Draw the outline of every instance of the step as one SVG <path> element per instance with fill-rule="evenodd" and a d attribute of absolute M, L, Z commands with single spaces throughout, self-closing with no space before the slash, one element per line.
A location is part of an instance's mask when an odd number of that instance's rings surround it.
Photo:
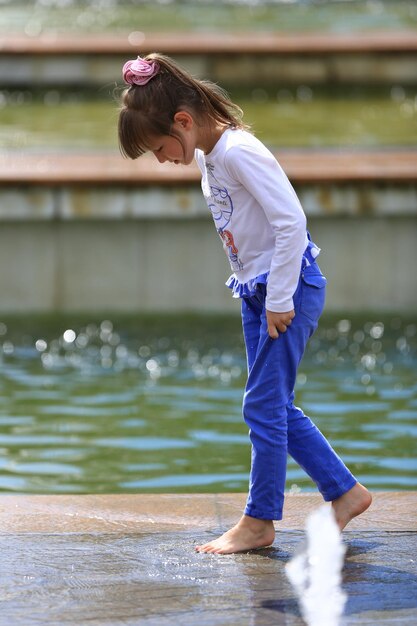
<path fill-rule="evenodd" d="M 124 159 L 119 155 L 98 153 L 88 154 L 10 154 L 0 155 L 0 185 L 26 184 L 55 186 L 60 185 L 93 185 L 97 184 L 109 186 L 127 185 L 140 186 L 156 185 L 167 186 L 199 183 L 200 175 L 196 165 L 190 166 L 175 165 L 170 163 L 160 164 L 152 157 L 144 156 L 135 161 Z M 394 150 L 383 151 L 360 151 L 344 150 L 343 152 L 307 150 L 279 151 L 275 155 L 294 184 L 323 183 L 351 183 L 372 182 L 417 183 L 417 152 L 410 150 Z"/>
<path fill-rule="evenodd" d="M 1 274 L 0 291 L 3 295 L 0 311 L 172 311 L 236 312 L 238 305 L 223 285 L 230 272 L 199 185 L 197 168 L 158 163 L 153 157 L 129 161 L 116 154 L 40 154 L 14 155 L 10 153 L 0 158 L 0 264 L 8 269 Z M 309 229 L 323 251 L 320 264 L 328 279 L 327 311 L 337 311 L 344 316 L 351 311 L 394 311 L 405 315 L 417 309 L 416 237 L 417 233 L 417 155 L 410 151 L 393 150 L 384 152 L 280 151 L 277 156 L 290 177 L 308 218 Z M 202 281 L 201 268 L 211 269 Z"/>
<path fill-rule="evenodd" d="M 43 33 L 36 37 L 17 34 L 2 36 L 0 43 L 0 55 L 71 55 L 75 54 L 92 55 L 128 55 L 138 50 L 142 53 L 156 51 L 170 55 L 208 55 L 241 54 L 308 55 L 312 53 L 330 55 L 337 53 L 352 54 L 377 53 L 417 53 L 417 31 L 396 32 L 377 32 L 346 34 L 328 33 L 289 33 L 251 32 L 221 34 L 211 33 L 161 33 L 153 32 L 145 33 L 137 31 L 130 33 L 116 35 L 93 33 L 89 34 L 69 35 L 58 33 Z"/>
<path fill-rule="evenodd" d="M 153 157 L 144 156 L 134 161 L 123 159 L 118 153 L 64 154 L 9 154 L 0 155 L 0 220 L 112 219 L 151 218 L 155 219 L 208 217 L 208 213 L 200 190 L 200 174 L 197 167 L 158 163 Z M 332 216 L 336 215 L 367 216 L 411 216 L 417 214 L 417 153 L 410 150 L 390 150 L 385 152 L 325 151 L 296 150 L 292 151 L 279 151 L 276 155 L 296 190 L 308 216 Z"/>
<path fill-rule="evenodd" d="M 213 33 L 151 33 L 135 32 L 115 36 L 96 34 L 74 36 L 46 33 L 36 37 L 13 35 L 2 37 L 0 44 L 0 71 L 4 85 L 59 85 L 74 84 L 97 85 L 121 81 L 121 66 L 126 59 L 154 51 L 174 56 L 196 75 L 230 85 L 277 84 L 300 83 L 315 84 L 351 82 L 365 85 L 387 83 L 404 85 L 417 83 L 417 33 L 412 31 L 345 34 L 303 33 L 298 34 L 250 33 L 217 34 Z"/>
<path fill-rule="evenodd" d="M 246 495 L 242 493 L 222 494 L 129 494 L 113 495 L 109 494 L 85 495 L 0 495 L 0 534 L 11 533 L 68 533 L 121 532 L 125 534 L 143 532 L 166 532 L 184 529 L 198 528 L 206 530 L 229 526 L 238 520 L 245 504 Z M 348 530 L 371 532 L 378 531 L 417 532 L 417 491 L 399 492 L 376 492 L 373 496 L 373 503 L 367 512 L 350 523 Z M 277 523 L 278 528 L 284 530 L 303 530 L 307 516 L 323 503 L 320 494 L 286 494 L 283 520 Z"/>

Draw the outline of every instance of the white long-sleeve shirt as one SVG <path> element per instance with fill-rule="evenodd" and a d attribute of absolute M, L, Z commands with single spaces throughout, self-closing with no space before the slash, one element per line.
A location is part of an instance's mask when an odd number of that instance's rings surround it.
<path fill-rule="evenodd" d="M 248 132 L 240 129 L 227 129 L 208 155 L 199 150 L 195 150 L 195 157 L 202 174 L 202 190 L 236 279 L 240 284 L 244 284 L 269 271 L 266 305 L 267 309 L 274 312 L 286 312 L 294 308 L 292 298 L 298 283 L 303 253 L 307 246 L 306 218 L 300 203 L 292 186 L 273 154 L 256 138 Z"/>

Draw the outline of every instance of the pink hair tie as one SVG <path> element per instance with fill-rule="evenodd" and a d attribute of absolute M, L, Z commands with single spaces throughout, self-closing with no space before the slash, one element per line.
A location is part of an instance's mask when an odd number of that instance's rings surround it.
<path fill-rule="evenodd" d="M 137 60 L 131 60 L 126 62 L 123 67 L 123 79 L 127 84 L 143 86 L 149 82 L 159 71 L 159 63 L 152 61 L 147 61 L 138 56 Z"/>

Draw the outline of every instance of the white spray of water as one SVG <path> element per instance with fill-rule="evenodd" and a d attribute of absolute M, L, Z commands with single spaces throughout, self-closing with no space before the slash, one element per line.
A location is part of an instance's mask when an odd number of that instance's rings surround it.
<path fill-rule="evenodd" d="M 339 626 L 347 597 L 341 588 L 341 571 L 344 563 L 345 547 L 331 507 L 322 506 L 308 517 L 306 523 L 307 545 L 304 551 L 292 558 L 286 566 L 286 573 L 297 594 L 302 615 L 308 626 Z"/>

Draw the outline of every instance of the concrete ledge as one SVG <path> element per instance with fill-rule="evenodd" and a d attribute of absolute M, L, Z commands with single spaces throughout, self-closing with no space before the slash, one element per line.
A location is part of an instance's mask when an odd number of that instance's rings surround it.
<path fill-rule="evenodd" d="M 115 220 L 147 218 L 205 218 L 209 216 L 199 188 L 200 174 L 196 166 L 187 167 L 170 164 L 160 164 L 153 158 L 144 157 L 132 162 L 116 154 L 46 155 L 10 155 L 0 158 L 0 220 L 55 220 L 94 219 Z M 359 216 L 408 216 L 417 214 L 417 152 L 393 150 L 382 153 L 372 152 L 345 152 L 341 153 L 310 151 L 280 152 L 276 155 L 297 191 L 307 215 L 322 216 L 344 215 Z"/>
<path fill-rule="evenodd" d="M 179 310 L 236 312 L 238 304 L 222 286 L 230 270 L 199 187 L 199 175 L 196 169 L 166 165 L 144 158 L 136 162 L 124 161 L 119 155 L 81 156 L 30 155 L 26 158 L 6 155 L 0 168 L 0 265 L 5 268 L 0 278 L 1 311 L 166 311 Z M 416 272 L 417 154 L 391 152 L 370 154 L 368 160 L 361 154 L 324 154 L 321 162 L 319 153 L 280 153 L 278 157 L 292 180 L 309 220 L 309 231 L 323 251 L 320 264 L 329 281 L 327 311 L 385 310 L 411 313 L 416 310 L 417 276 Z M 210 267 L 210 271 L 201 282 L 201 267 Z M 155 290 L 155 276 L 160 287 Z"/>
<path fill-rule="evenodd" d="M 271 33 L 267 32 L 215 33 L 192 33 L 188 32 L 166 33 L 147 33 L 136 31 L 125 35 L 113 35 L 92 33 L 87 35 L 67 35 L 60 33 L 43 33 L 36 37 L 14 34 L 3 36 L 0 42 L 0 55 L 64 55 L 83 54 L 90 55 L 127 54 L 157 51 L 167 54 L 179 55 L 221 55 L 229 53 L 238 54 L 279 54 L 286 55 L 295 53 L 301 55 L 316 53 L 330 55 L 337 52 L 361 54 L 372 52 L 400 53 L 405 52 L 417 52 L 417 31 L 355 33 L 351 34 L 317 33 Z"/>
<path fill-rule="evenodd" d="M 0 185 L 9 185 L 13 184 L 58 186 L 63 184 L 90 185 L 94 184 L 147 186 L 155 184 L 165 186 L 199 183 L 200 175 L 197 166 L 177 166 L 169 163 L 160 164 L 152 157 L 143 157 L 135 161 L 124 159 L 119 154 L 28 154 L 24 155 L 11 153 L 0 156 Z M 357 152 L 344 150 L 340 153 L 329 151 L 283 151 L 276 152 L 277 158 L 289 177 L 295 184 L 381 181 L 386 182 L 417 182 L 417 152 L 409 150 L 392 150 L 381 152 Z"/>
<path fill-rule="evenodd" d="M 121 83 L 121 65 L 130 57 L 155 51 L 174 56 L 195 75 L 217 81 L 224 85 L 250 86 L 262 84 L 278 85 L 307 83 L 313 85 L 330 83 L 385 84 L 414 85 L 417 81 L 417 33 L 412 31 L 400 32 L 361 33 L 353 35 L 312 33 L 292 34 L 257 33 L 222 34 L 206 33 L 152 33 L 134 32 L 116 37 L 107 35 L 70 36 L 59 34 L 45 34 L 35 38 L 18 35 L 4 36 L 0 44 L 0 69 L 3 85 L 18 86 L 30 84 L 58 86 L 80 84 L 100 86 Z"/>
<path fill-rule="evenodd" d="M 15 533 L 119 533 L 158 532 L 197 528 L 208 530 L 230 526 L 238 520 L 244 507 L 246 495 L 241 493 L 229 494 L 93 495 L 58 496 L 42 495 L 0 495 L 0 534 Z M 350 523 L 348 531 L 399 531 L 404 532 L 417 531 L 417 491 L 401 492 L 376 492 L 373 496 L 373 504 L 367 512 Z M 286 494 L 283 520 L 275 524 L 282 530 L 300 530 L 304 528 L 306 516 L 323 503 L 320 494 Z"/>

